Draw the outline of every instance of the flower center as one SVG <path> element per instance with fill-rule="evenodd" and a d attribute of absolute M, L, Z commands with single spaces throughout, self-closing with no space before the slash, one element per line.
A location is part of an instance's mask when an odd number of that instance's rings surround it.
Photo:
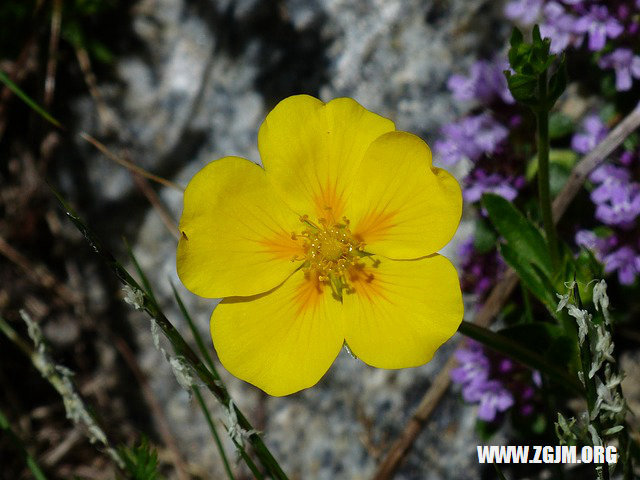
<path fill-rule="evenodd" d="M 341 290 L 347 286 L 347 274 L 353 268 L 358 268 L 363 255 L 364 243 L 355 239 L 349 228 L 349 220 L 343 217 L 342 222 L 330 221 L 324 218 L 320 218 L 317 224 L 309 220 L 308 215 L 303 215 L 299 220 L 308 227 L 298 234 L 292 232 L 292 239 L 301 241 L 305 253 L 303 267 L 306 275 L 320 282 L 330 282 L 336 289 L 336 293 L 340 295 Z M 295 261 L 301 258 L 294 258 Z"/>

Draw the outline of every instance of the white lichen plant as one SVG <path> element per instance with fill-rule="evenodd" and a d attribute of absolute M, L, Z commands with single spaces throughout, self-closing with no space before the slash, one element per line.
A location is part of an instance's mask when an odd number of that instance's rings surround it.
<path fill-rule="evenodd" d="M 614 343 L 612 339 L 612 320 L 609 309 L 609 299 L 607 293 L 607 283 L 603 280 L 593 280 L 589 285 L 593 284 L 593 312 L 584 309 L 580 297 L 576 281 L 566 283 L 567 291 L 564 295 L 557 294 L 559 300 L 557 312 L 565 311 L 576 321 L 580 359 L 578 375 L 587 392 L 587 410 L 577 418 L 565 418 L 560 412 L 555 427 L 560 443 L 570 445 L 617 446 L 621 459 L 624 479 L 630 478 L 629 449 L 629 438 L 625 418 L 627 411 L 627 406 L 622 393 L 621 384 L 623 376 L 614 357 Z M 599 480 L 608 478 L 617 464 L 613 463 L 595 466 Z"/>

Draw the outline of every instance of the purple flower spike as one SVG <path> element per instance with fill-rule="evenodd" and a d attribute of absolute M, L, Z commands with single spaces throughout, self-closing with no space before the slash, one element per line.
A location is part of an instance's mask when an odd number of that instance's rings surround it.
<path fill-rule="evenodd" d="M 616 251 L 608 255 L 604 258 L 605 268 L 605 272 L 609 273 L 617 271 L 619 282 L 623 285 L 632 285 L 635 281 L 637 275 L 640 274 L 640 255 L 629 246 L 624 246 Z"/>
<path fill-rule="evenodd" d="M 579 230 L 575 236 L 575 241 L 577 245 L 592 251 L 597 259 L 602 262 L 607 253 L 619 243 L 615 235 L 607 237 L 598 237 L 594 232 L 587 230 Z"/>
<path fill-rule="evenodd" d="M 616 38 L 624 32 L 624 27 L 614 18 L 609 15 L 608 9 L 604 6 L 593 5 L 588 13 L 577 20 L 575 24 L 575 30 L 579 33 L 588 33 L 589 37 L 588 44 L 588 48 L 592 51 L 598 51 L 605 47 L 607 38 Z"/>
<path fill-rule="evenodd" d="M 575 27 L 577 19 L 572 15 L 567 13 L 562 5 L 556 2 L 548 2 L 543 9 L 544 16 L 544 20 L 540 25 L 540 32 L 543 38 L 551 38 L 550 52 L 555 54 L 560 52 L 569 46 L 575 46 L 581 43 L 583 36 L 578 33 Z"/>
<path fill-rule="evenodd" d="M 479 402 L 478 414 L 478 418 L 484 421 L 490 422 L 495 420 L 498 413 L 508 410 L 514 403 L 513 395 L 497 380 L 485 381 L 470 385 L 463 393 L 466 401 L 471 402 Z"/>
<path fill-rule="evenodd" d="M 496 122 L 488 113 L 466 117 L 457 122 L 444 125 L 441 131 L 445 139 L 435 141 L 434 149 L 441 163 L 447 166 L 453 165 L 462 160 L 476 161 L 484 154 L 491 154 L 495 152 L 498 146 L 508 136 L 508 130 L 502 125 Z"/>
<path fill-rule="evenodd" d="M 471 383 L 486 381 L 489 374 L 489 360 L 485 355 L 479 343 L 469 341 L 466 348 L 456 350 L 455 355 L 460 365 L 451 371 L 450 375 L 453 382 L 461 385 L 465 385 Z"/>
<path fill-rule="evenodd" d="M 640 214 L 640 184 L 634 183 L 628 183 L 626 184 L 611 182 L 602 185 L 592 192 L 591 198 L 597 205 L 595 216 L 605 224 L 626 228 L 630 228 L 634 226 L 635 220 Z"/>
<path fill-rule="evenodd" d="M 572 149 L 577 152 L 583 154 L 587 154 L 592 150 L 606 137 L 608 130 L 600 119 L 598 115 L 591 115 L 586 117 L 582 125 L 584 132 L 582 133 L 575 134 L 572 139 Z"/>
<path fill-rule="evenodd" d="M 619 91 L 626 91 L 630 89 L 634 78 L 640 78 L 640 57 L 633 54 L 633 51 L 627 48 L 618 48 L 610 54 L 604 56 L 599 60 L 598 65 L 602 68 L 614 68 L 616 77 L 616 89 Z"/>
<path fill-rule="evenodd" d="M 470 69 L 469 76 L 459 75 L 452 75 L 449 79 L 447 84 L 449 89 L 457 100 L 464 101 L 475 100 L 487 104 L 498 98 L 504 102 L 509 104 L 513 104 L 514 100 L 510 92 L 503 72 L 508 66 L 507 62 L 497 61 L 492 63 L 481 60 L 474 63 Z"/>
<path fill-rule="evenodd" d="M 598 185 L 591 193 L 591 200 L 597 205 L 595 217 L 608 225 L 617 226 L 627 229 L 633 226 L 636 218 L 640 215 L 640 184 L 630 181 L 630 174 L 625 168 L 608 165 L 604 165 L 595 170 L 590 176 L 590 180 Z"/>
<path fill-rule="evenodd" d="M 494 193 L 503 197 L 510 201 L 514 200 L 518 194 L 518 189 L 525 185 L 524 184 L 522 177 L 505 177 L 497 173 L 487 174 L 483 169 L 476 169 L 466 179 L 466 186 L 463 190 L 463 197 L 466 202 L 473 203 L 479 201 L 484 193 Z"/>
<path fill-rule="evenodd" d="M 504 13 L 507 18 L 523 25 L 531 25 L 536 22 L 536 21 L 540 15 L 542 8 L 542 0 L 515 0 L 508 3 L 505 7 Z"/>

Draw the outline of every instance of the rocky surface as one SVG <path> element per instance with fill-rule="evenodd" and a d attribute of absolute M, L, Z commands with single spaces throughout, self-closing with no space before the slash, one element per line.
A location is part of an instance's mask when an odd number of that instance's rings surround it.
<path fill-rule="evenodd" d="M 502 19 L 499 2 L 484 0 L 289 0 L 269 3 L 257 0 L 142 0 L 132 7 L 134 47 L 116 66 L 117 82 L 100 87 L 112 116 L 111 122 L 97 121 L 92 99 L 80 98 L 74 106 L 84 127 L 118 151 L 124 145 L 131 159 L 146 168 L 184 186 L 196 171 L 215 158 L 234 154 L 258 161 L 256 142 L 258 127 L 269 109 L 285 96 L 306 92 L 326 100 L 339 96 L 351 96 L 371 110 L 393 119 L 399 128 L 416 133 L 432 144 L 440 125 L 454 117 L 459 108 L 446 90 L 446 80 L 452 72 L 462 72 L 477 56 L 487 56 L 502 45 L 509 29 Z M 286 398 L 267 398 L 256 389 L 224 374 L 236 401 L 265 435 L 266 442 L 292 478 L 345 479 L 370 478 L 383 454 L 405 424 L 456 343 L 452 340 L 440 350 L 433 361 L 423 367 L 398 371 L 374 370 L 343 352 L 318 386 Z M 169 281 L 179 284 L 175 271 L 175 239 L 168 233 L 156 213 L 134 195 L 135 187 L 129 174 L 79 142 L 85 164 L 88 186 L 99 210 L 119 206 L 121 213 L 110 220 L 117 231 L 127 219 L 128 229 L 136 234 L 135 250 L 174 323 L 183 333 L 188 331 L 173 302 Z M 417 479 L 477 478 L 473 414 L 451 393 L 441 403 L 396 478 Z M 153 346 L 148 326 L 134 313 L 142 364 L 151 378 L 152 388 L 163 403 L 184 455 L 210 478 L 222 478 L 223 471 L 206 425 L 195 404 L 173 379 L 170 369 Z M 194 296 L 178 287 L 206 338 L 213 303 Z M 183 202 L 179 192 L 165 188 L 159 193 L 175 219 L 179 218 Z M 222 410 L 212 404 L 215 414 L 223 420 Z"/>

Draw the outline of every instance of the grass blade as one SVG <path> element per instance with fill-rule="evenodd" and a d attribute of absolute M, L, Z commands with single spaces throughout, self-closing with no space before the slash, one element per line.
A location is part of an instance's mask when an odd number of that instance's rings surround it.
<path fill-rule="evenodd" d="M 63 128 L 60 122 L 57 120 L 45 110 L 41 107 L 17 86 L 1 69 L 0 71 L 0 81 L 6 85 L 7 87 L 33 110 L 50 123 L 59 128 Z"/>

